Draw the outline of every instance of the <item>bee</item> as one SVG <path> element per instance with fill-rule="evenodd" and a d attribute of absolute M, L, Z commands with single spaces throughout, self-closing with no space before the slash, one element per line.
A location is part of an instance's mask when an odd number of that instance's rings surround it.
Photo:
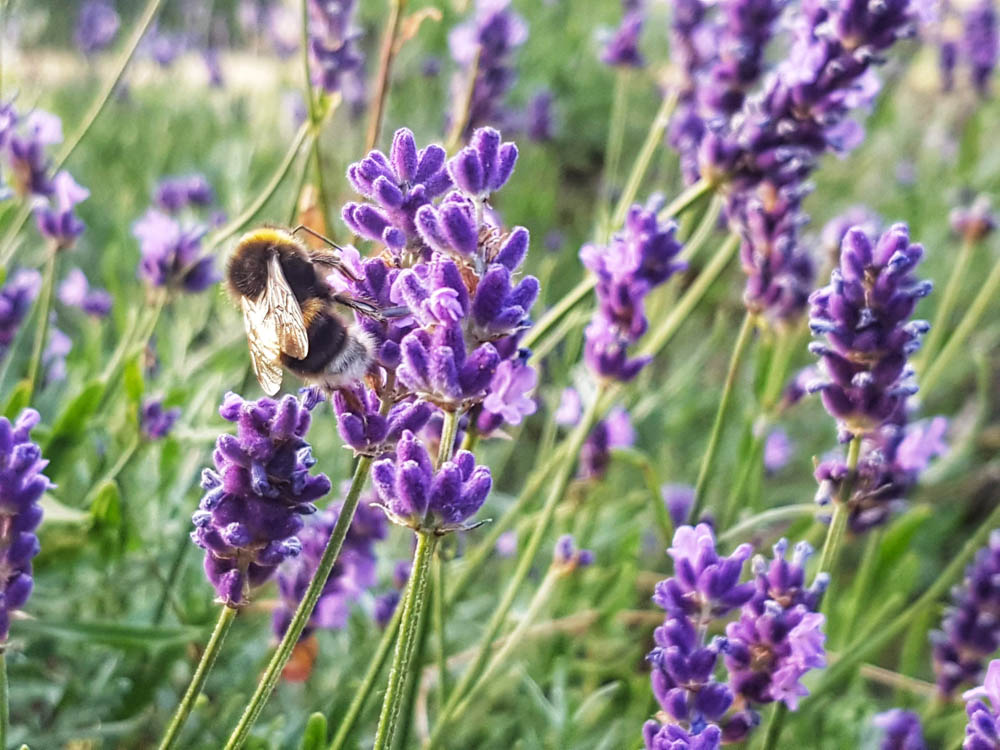
<path fill-rule="evenodd" d="M 378 320 L 407 313 L 402 307 L 383 310 L 368 302 L 335 292 L 326 283 L 324 269 L 334 270 L 353 282 L 359 280 L 341 260 L 335 244 L 304 226 L 289 230 L 267 226 L 248 232 L 240 239 L 229 258 L 226 275 L 228 292 L 242 310 L 253 370 L 264 392 L 271 397 L 279 390 L 282 380 L 282 366 L 309 383 L 332 391 L 365 377 L 372 363 L 374 343 L 356 322 L 346 323 L 337 312 L 338 304 Z M 328 243 L 334 251 L 309 248 L 294 236 L 302 229 Z"/>

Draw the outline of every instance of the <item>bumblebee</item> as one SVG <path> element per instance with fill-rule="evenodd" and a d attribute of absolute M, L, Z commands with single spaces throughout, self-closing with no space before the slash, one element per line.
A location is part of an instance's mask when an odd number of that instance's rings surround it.
<path fill-rule="evenodd" d="M 390 315 L 406 314 L 400 308 L 384 311 L 365 301 L 334 292 L 326 283 L 324 269 L 337 271 L 349 280 L 359 281 L 336 253 L 338 246 L 302 225 L 290 231 L 275 227 L 264 227 L 247 233 L 239 240 L 228 261 L 226 275 L 228 292 L 242 310 L 253 370 L 264 392 L 271 397 L 280 389 L 283 366 L 307 383 L 334 390 L 364 377 L 372 364 L 374 343 L 355 322 L 346 323 L 337 312 L 337 305 L 345 306 L 367 316 L 380 320 Z M 307 247 L 294 236 L 302 229 L 330 244 L 332 250 L 319 250 Z"/>

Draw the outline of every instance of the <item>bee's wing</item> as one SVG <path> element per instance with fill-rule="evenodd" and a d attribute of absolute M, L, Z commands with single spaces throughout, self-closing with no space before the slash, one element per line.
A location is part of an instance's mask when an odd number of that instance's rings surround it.
<path fill-rule="evenodd" d="M 300 306 L 283 273 L 276 252 L 269 262 L 269 277 L 264 298 L 280 350 L 295 359 L 304 359 L 308 353 L 308 335 Z"/>
<path fill-rule="evenodd" d="M 278 362 L 280 353 L 274 321 L 270 316 L 267 305 L 267 292 L 257 302 L 253 301 L 246 297 L 240 297 L 253 371 L 264 392 L 269 396 L 273 396 L 280 388 L 282 380 L 282 370 Z"/>

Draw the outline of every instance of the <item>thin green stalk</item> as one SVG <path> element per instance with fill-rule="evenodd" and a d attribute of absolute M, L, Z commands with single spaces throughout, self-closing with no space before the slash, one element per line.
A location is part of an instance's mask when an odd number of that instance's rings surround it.
<path fill-rule="evenodd" d="M 10 723 L 9 708 L 9 687 L 6 660 L 6 646 L 4 645 L 0 650 L 0 748 L 6 749 L 7 745 L 7 737 Z"/>
<path fill-rule="evenodd" d="M 598 215 L 599 223 L 598 241 L 605 242 L 610 235 L 613 227 L 618 226 L 619 222 L 611 223 L 610 208 L 623 145 L 627 115 L 628 86 L 631 72 L 626 68 L 621 68 L 615 71 L 615 79 L 607 141 L 605 148 L 605 159 Z"/>
<path fill-rule="evenodd" d="M 688 187 L 669 204 L 658 213 L 658 219 L 664 219 L 675 218 L 694 204 L 709 192 L 713 191 L 715 186 L 712 182 L 702 178 L 697 182 Z"/>
<path fill-rule="evenodd" d="M 129 443 L 109 470 L 103 474 L 87 493 L 84 500 L 83 507 L 86 508 L 90 506 L 96 496 L 98 489 L 106 483 L 115 480 L 124 469 L 137 451 L 141 443 L 141 438 L 138 431 L 133 436 Z"/>
<path fill-rule="evenodd" d="M 745 315 L 732 352 L 718 407 L 711 430 L 707 447 L 701 463 L 695 486 L 695 496 L 690 515 L 691 519 L 697 519 L 705 503 L 705 495 L 717 455 L 723 427 L 727 417 L 738 371 L 751 340 L 754 328 L 754 315 L 748 311 Z"/>
<path fill-rule="evenodd" d="M 920 385 L 923 392 L 932 393 L 935 385 L 941 376 L 948 368 L 959 353 L 961 348 L 981 320 L 988 308 L 1000 292 L 1000 261 L 996 261 L 992 270 L 958 325 L 947 340 L 942 349 L 932 362 L 928 362 L 928 368 L 920 379 Z"/>
<path fill-rule="evenodd" d="M 748 518 L 726 530 L 719 535 L 719 544 L 727 544 L 744 539 L 747 534 L 759 528 L 787 521 L 793 521 L 803 517 L 813 516 L 817 509 L 816 503 L 803 503 L 783 506 L 765 511 Z"/>
<path fill-rule="evenodd" d="M 869 607 L 868 593 L 872 583 L 880 544 L 882 537 L 882 529 L 878 528 L 870 530 L 855 579 L 848 616 L 838 640 L 841 644 L 851 636 L 862 612 Z"/>
<path fill-rule="evenodd" d="M 352 481 L 329 541 L 318 564 L 317 569 L 282 639 L 271 658 L 240 720 L 226 743 L 225 750 L 235 750 L 243 745 L 253 725 L 274 689 L 290 656 L 313 612 L 332 569 L 338 557 L 345 537 L 355 514 L 361 492 L 367 480 L 372 461 L 372 457 L 362 456 L 358 461 Z"/>
<path fill-rule="evenodd" d="M 379 58 L 379 65 L 376 88 L 371 114 L 366 135 L 365 153 L 374 149 L 378 141 L 384 116 L 385 104 L 389 93 L 392 64 L 396 53 L 396 40 L 402 15 L 407 4 L 407 0 L 389 0 L 389 13 L 384 32 Z"/>
<path fill-rule="evenodd" d="M 766 733 L 761 744 L 761 750 L 774 750 L 779 745 L 777 745 L 788 711 L 787 707 L 784 702 L 779 701 L 775 705 L 769 718 Z"/>
<path fill-rule="evenodd" d="M 436 469 L 440 469 L 445 462 L 449 461 L 452 457 L 456 440 L 457 433 L 460 414 L 456 411 L 444 411 L 443 416 L 442 432 L 439 444 L 436 462 Z"/>
<path fill-rule="evenodd" d="M 45 265 L 42 288 L 37 307 L 36 329 L 32 353 L 28 368 L 27 376 L 28 388 L 26 400 L 29 404 L 41 380 L 42 361 L 49 328 L 49 316 L 51 309 L 59 252 L 53 248 L 50 252 Z"/>
<path fill-rule="evenodd" d="M 718 225 L 718 217 L 722 208 L 722 199 L 718 196 L 714 196 L 694 232 L 686 238 L 679 257 L 686 262 L 694 258 L 710 236 L 714 233 Z"/>
<path fill-rule="evenodd" d="M 479 46 L 467 73 L 465 84 L 459 106 L 454 113 L 451 127 L 445 142 L 445 149 L 448 154 L 453 154 L 461 141 L 462 135 L 468 123 L 475 90 L 475 85 L 479 70 L 479 62 L 483 47 Z"/>
<path fill-rule="evenodd" d="M 546 311 L 536 324 L 529 329 L 522 340 L 522 347 L 531 348 L 570 311 L 586 298 L 593 289 L 597 280 L 590 273 L 554 305 Z"/>
<path fill-rule="evenodd" d="M 829 669 L 813 694 L 813 699 L 837 685 L 847 672 L 863 661 L 867 660 L 880 649 L 903 633 L 909 624 L 927 608 L 935 603 L 962 574 L 967 563 L 984 543 L 993 529 L 1000 525 L 1000 504 L 997 504 L 990 514 L 967 540 L 960 551 L 945 568 L 934 582 L 919 598 L 887 624 L 883 625 L 880 618 L 876 618 L 874 624 L 844 649 L 842 658 Z"/>
<path fill-rule="evenodd" d="M 163 588 L 155 610 L 152 621 L 152 625 L 159 625 L 165 615 L 174 583 L 178 576 L 186 553 L 191 546 L 188 528 L 184 527 L 183 532 L 178 539 L 178 543 L 175 549 L 166 578 L 163 582 Z"/>
<path fill-rule="evenodd" d="M 760 470 L 763 458 L 764 436 L 758 434 L 751 428 L 753 434 L 749 437 L 751 444 L 737 476 L 737 480 L 734 484 L 720 511 L 720 528 L 728 528 L 734 516 L 739 505 L 739 501 L 743 494 L 754 472 Z"/>
<path fill-rule="evenodd" d="M 960 292 L 977 243 L 967 238 L 962 242 L 955 264 L 952 268 L 939 305 L 935 313 L 929 333 L 923 345 L 920 357 L 921 363 L 928 363 L 933 361 L 934 356 L 945 337 L 952 314 Z"/>
<path fill-rule="evenodd" d="M 103 110 L 124 73 L 142 38 L 165 0 L 149 0 L 132 34 L 118 59 L 113 72 L 97 95 L 77 129 L 64 143 L 54 160 L 51 170 L 53 174 L 62 167 L 89 131 L 91 127 Z M 31 204 L 26 202 L 0 242 L 0 267 L 7 266 L 14 248 L 15 238 L 31 214 Z"/>
<path fill-rule="evenodd" d="M 169 724 L 159 746 L 159 750 L 168 750 L 174 746 L 213 665 L 220 651 L 223 642 L 239 610 L 224 605 L 214 629 L 188 687 Z"/>
<path fill-rule="evenodd" d="M 437 687 L 437 698 L 439 707 L 444 705 L 447 697 L 447 652 L 445 632 L 445 614 L 444 601 L 445 595 L 444 564 L 439 551 L 433 562 L 433 579 L 432 591 L 433 623 L 436 636 L 436 649 L 438 676 Z"/>
<path fill-rule="evenodd" d="M 859 459 L 862 440 L 860 436 L 855 436 L 851 441 L 848 448 L 847 467 L 848 473 L 837 496 L 833 501 L 833 514 L 821 553 L 817 570 L 828 574 L 833 577 L 847 524 L 848 516 L 848 503 L 852 490 Z M 827 602 L 831 597 L 826 597 Z"/>
<path fill-rule="evenodd" d="M 427 597 L 430 564 L 438 538 L 433 532 L 419 531 L 417 535 L 417 543 L 412 570 L 406 593 L 403 613 L 392 666 L 376 732 L 373 750 L 386 750 L 392 746 L 401 703 L 405 693 L 404 685 L 412 667 L 412 660 L 419 634 L 419 622 Z"/>
<path fill-rule="evenodd" d="M 214 248 L 234 235 L 250 222 L 276 191 L 295 161 L 304 144 L 311 149 L 312 142 L 316 137 L 316 133 L 311 123 L 307 121 L 300 128 L 281 162 L 269 181 L 248 207 L 237 216 L 210 236 L 206 241 L 206 247 Z"/>
<path fill-rule="evenodd" d="M 470 687 L 467 693 L 455 711 L 457 715 L 463 714 L 482 688 L 490 684 L 501 668 L 509 665 L 511 655 L 517 647 L 521 645 L 525 635 L 551 597 L 561 573 L 557 567 L 551 565 L 529 604 L 528 608 L 514 629 L 504 640 L 502 647 L 498 649 L 480 675 Z"/>
<path fill-rule="evenodd" d="M 663 141 L 663 135 L 666 129 L 677 102 L 676 90 L 671 90 L 670 94 L 664 97 L 647 133 L 645 140 L 637 156 L 618 202 L 611 221 L 611 227 L 619 227 L 623 224 L 630 206 L 635 199 L 636 195 L 654 154 L 659 146 Z"/>
<path fill-rule="evenodd" d="M 390 622 L 383 633 L 377 649 L 370 662 L 361 684 L 355 692 L 354 697 L 345 714 L 330 745 L 329 750 L 343 750 L 345 744 L 359 717 L 395 642 L 403 612 L 403 607 L 401 603 L 396 609 Z"/>
<path fill-rule="evenodd" d="M 480 640 L 476 657 L 450 695 L 448 701 L 439 714 L 429 742 L 430 747 L 440 740 L 442 733 L 454 715 L 457 706 L 467 693 L 485 664 L 490 652 L 492 643 L 505 621 L 521 585 L 528 574 L 559 502 L 563 497 L 579 452 L 609 394 L 613 396 L 617 388 L 607 388 L 603 398 L 598 393 L 588 406 L 587 410 L 566 441 L 566 459 L 558 463 L 546 501 L 536 521 L 531 537 L 520 555 L 517 567 Z"/>

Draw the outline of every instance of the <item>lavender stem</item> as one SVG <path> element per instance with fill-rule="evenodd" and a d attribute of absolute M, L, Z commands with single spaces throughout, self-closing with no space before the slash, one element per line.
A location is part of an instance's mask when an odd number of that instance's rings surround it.
<path fill-rule="evenodd" d="M 380 50 L 376 92 L 373 99 L 373 106 L 366 134 L 366 145 L 364 149 L 366 153 L 375 148 L 380 134 L 385 106 L 389 91 L 389 82 L 392 65 L 396 52 L 396 39 L 401 18 L 407 4 L 406 0 L 389 0 L 389 16 L 385 29 Z"/>
<path fill-rule="evenodd" d="M 718 451 L 719 442 L 732 398 L 737 373 L 752 337 L 754 326 L 754 315 L 747 311 L 737 337 L 730 359 L 721 397 L 709 438 L 709 442 L 702 460 L 695 486 L 695 495 L 690 514 L 691 518 L 697 520 L 705 502 L 705 494 Z"/>
<path fill-rule="evenodd" d="M 30 403 L 33 395 L 39 384 L 41 378 L 42 360 L 48 333 L 49 317 L 52 305 L 53 292 L 59 253 L 58 249 L 52 247 L 47 258 L 43 275 L 43 284 L 37 307 L 36 329 L 31 357 L 26 377 L 28 388 L 25 398 L 25 403 Z"/>
<path fill-rule="evenodd" d="M 930 330 L 922 348 L 921 363 L 930 363 L 934 361 L 934 355 L 941 345 L 945 335 L 949 328 L 948 324 L 977 244 L 967 237 L 963 241 L 954 266 L 953 266 L 940 303 L 931 324 Z"/>
<path fill-rule="evenodd" d="M 222 644 L 239 610 L 235 608 L 223 605 L 217 622 L 187 689 L 175 712 L 159 746 L 159 750 L 168 750 L 174 746 L 213 665 L 221 649 Z"/>
<path fill-rule="evenodd" d="M 614 188 L 623 146 L 625 132 L 630 71 L 626 66 L 615 71 L 615 81 L 609 125 L 604 157 L 604 167 L 599 198 L 598 223 L 597 237 L 599 242 L 606 242 L 616 227 L 621 226 L 624 217 L 619 221 L 613 221 L 610 214 Z"/>
<path fill-rule="evenodd" d="M 6 648 L 0 648 L 0 747 L 7 748 L 7 736 L 10 722 L 9 709 L 9 687 L 6 660 Z"/>
<path fill-rule="evenodd" d="M 849 513 L 847 503 L 850 498 L 860 455 L 862 437 L 856 436 L 851 439 L 848 449 L 847 466 L 848 474 L 842 485 L 841 490 L 833 501 L 833 514 L 821 553 L 817 570 L 830 574 L 832 580 L 846 528 Z M 827 602 L 831 597 L 826 597 Z"/>

